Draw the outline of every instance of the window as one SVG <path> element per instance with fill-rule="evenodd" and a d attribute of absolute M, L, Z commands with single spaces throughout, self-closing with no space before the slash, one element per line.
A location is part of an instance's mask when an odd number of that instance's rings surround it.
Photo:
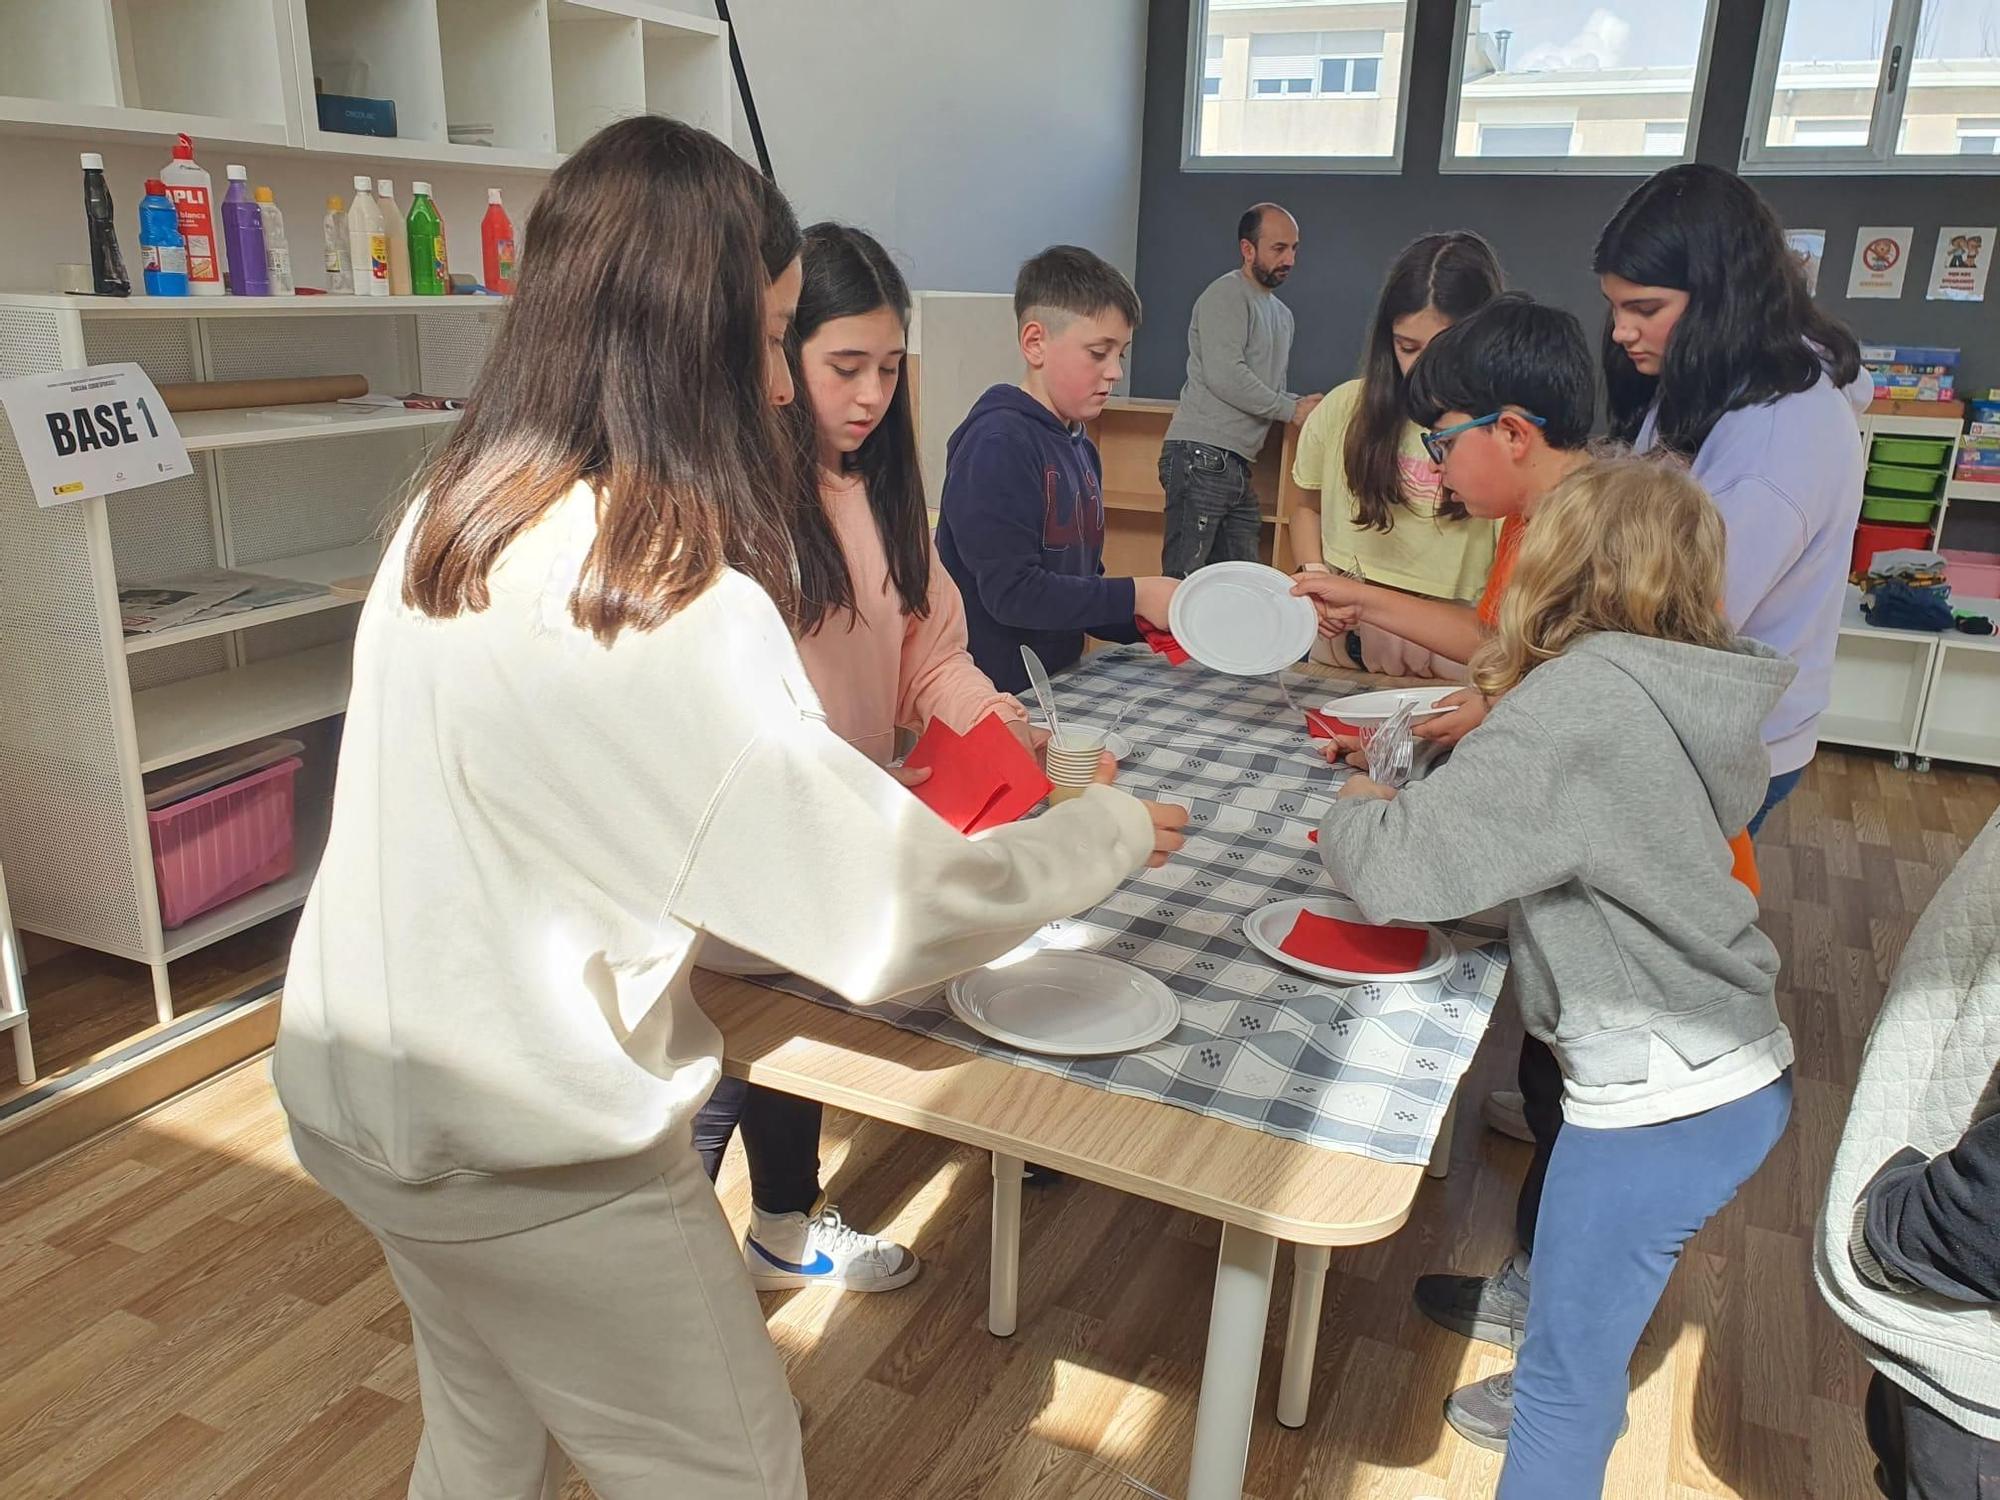
<path fill-rule="evenodd" d="M 1717 0 L 1608 0 L 1555 4 L 1547 0 L 1460 0 L 1450 113 L 1442 164 L 1446 171 L 1496 170 L 1625 172 L 1650 170 L 1665 160 L 1686 160 L 1698 126 Z"/>
<path fill-rule="evenodd" d="M 1791 141 L 1795 145 L 1838 147 L 1865 146 L 1869 140 L 1870 122 L 1867 118 L 1844 119 L 1840 118 L 1800 118 L 1793 122 Z"/>
<path fill-rule="evenodd" d="M 1685 157 L 1687 146 L 1687 127 L 1683 121 L 1647 121 L 1643 128 L 1642 153 L 1648 157 L 1659 156 L 1681 159 Z"/>
<path fill-rule="evenodd" d="M 1193 169 L 1262 165 L 1278 169 L 1395 170 L 1400 166 L 1409 28 L 1416 0 L 1330 0 L 1303 7 L 1298 0 L 1197 0 L 1192 4 L 1188 100 L 1183 165 Z M 1301 29 L 1300 22 L 1344 21 L 1350 16 L 1361 25 L 1336 29 Z"/>
<path fill-rule="evenodd" d="M 1576 129 L 1571 122 L 1549 124 L 1483 124 L 1479 126 L 1478 154 L 1482 156 L 1511 157 L 1567 157 L 1571 152 Z"/>
<path fill-rule="evenodd" d="M 1746 170 L 1854 172 L 2000 170 L 2000 31 L 1992 0 L 1769 0 L 1759 52 L 1743 159 Z"/>

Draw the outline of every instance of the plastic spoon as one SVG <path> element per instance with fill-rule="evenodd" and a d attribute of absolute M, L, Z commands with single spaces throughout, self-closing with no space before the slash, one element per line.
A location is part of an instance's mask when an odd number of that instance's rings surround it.
<path fill-rule="evenodd" d="M 1049 728 L 1052 742 L 1061 745 L 1061 738 L 1059 724 L 1053 705 L 1053 695 L 1048 676 L 1041 660 L 1031 647 L 1022 645 L 1021 655 L 1039 704 Z"/>

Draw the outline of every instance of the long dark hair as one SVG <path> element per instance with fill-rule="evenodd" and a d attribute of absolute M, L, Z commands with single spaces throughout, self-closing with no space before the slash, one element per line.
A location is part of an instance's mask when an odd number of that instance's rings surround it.
<path fill-rule="evenodd" d="M 1860 373 L 1859 347 L 1851 331 L 1815 306 L 1778 220 L 1759 194 L 1737 175 L 1713 165 L 1692 162 L 1663 170 L 1631 193 L 1605 227 L 1596 246 L 1592 270 L 1640 284 L 1688 292 L 1689 304 L 1673 328 L 1658 377 L 1642 375 L 1613 339 L 1614 316 L 1608 311 L 1601 345 L 1611 436 L 1628 443 L 1636 438 L 1652 402 L 1658 401 L 1657 437 L 1660 445 L 1691 459 L 1726 413 L 1809 389 L 1826 367 L 1838 387 L 1851 384 Z"/>
<path fill-rule="evenodd" d="M 797 393 L 790 421 L 806 456 L 813 455 L 817 425 L 803 369 L 803 344 L 828 322 L 889 308 L 907 331 L 912 301 L 905 280 L 879 242 L 860 229 L 826 221 L 809 227 L 803 236 L 801 297 L 788 345 Z M 844 469 L 861 477 L 903 612 L 922 619 L 929 614 L 930 540 L 909 382 L 905 371 L 881 420 L 855 453 L 845 456 Z M 794 538 L 800 568 L 803 631 L 814 632 L 832 614 L 857 608 L 847 563 L 819 500 L 816 461 L 802 466 L 804 489 L 795 512 L 800 523 Z"/>
<path fill-rule="evenodd" d="M 1359 401 L 1346 429 L 1342 464 L 1359 526 L 1386 532 L 1392 530 L 1396 508 L 1409 508 L 1400 465 L 1400 451 L 1407 418 L 1404 376 L 1394 354 L 1394 323 L 1430 307 L 1454 323 L 1488 303 L 1503 290 L 1502 271 L 1488 242 L 1472 231 L 1454 231 L 1423 236 L 1406 247 L 1392 264 L 1377 300 L 1364 356 Z M 1449 496 L 1438 508 L 1438 515 L 1455 520 L 1467 514 L 1462 504 Z"/>
<path fill-rule="evenodd" d="M 795 621 L 801 597 L 787 509 L 770 498 L 797 494 L 789 477 L 798 458 L 770 403 L 765 372 L 767 288 L 798 253 L 797 221 L 777 189 L 714 136 L 667 118 L 639 115 L 600 130 L 554 173 L 528 218 L 516 293 L 459 424 L 430 471 L 403 578 L 404 600 L 427 615 L 449 617 L 488 606 L 488 571 L 507 546 L 582 480 L 598 491 L 598 530 L 569 606 L 573 621 L 608 645 L 624 628 L 653 629 L 702 592 L 725 566 L 743 570 Z"/>

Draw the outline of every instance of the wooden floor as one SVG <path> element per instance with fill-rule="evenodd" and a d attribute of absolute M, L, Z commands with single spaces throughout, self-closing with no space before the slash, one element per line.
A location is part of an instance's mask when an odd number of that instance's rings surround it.
<path fill-rule="evenodd" d="M 250 1066 L 0 1193 L 0 1493 L 12 1499 L 390 1500 L 401 1496 L 420 1424 L 406 1320 L 372 1242 L 290 1163 L 262 1064 Z M 925 1276 L 904 1291 L 873 1297 L 804 1293 L 767 1299 L 772 1328 L 807 1411 L 807 1461 L 816 1500 L 1101 1500 L 1181 1493 L 1217 1234 L 1208 1222 L 1075 1182 L 1028 1195 L 1020 1332 L 1005 1342 L 983 1332 L 987 1167 L 975 1154 L 835 1114 L 826 1132 L 827 1180 L 854 1222 L 892 1228 L 926 1257 Z M 1862 1500 L 1873 1493 L 1857 1413 L 1865 1370 L 1811 1288 L 1809 1238 L 1861 1049 L 1888 971 L 1935 884 L 2000 801 L 2000 779 L 1948 771 L 1915 778 L 1872 758 L 1826 753 L 1762 841 L 1768 924 L 1788 962 L 1782 997 L 1798 1049 L 1793 1129 L 1745 1193 L 1692 1244 L 1635 1363 L 1630 1435 L 1618 1446 L 1607 1494 L 1622 1500 Z M 1505 1355 L 1437 1331 L 1410 1308 L 1409 1281 L 1422 1269 L 1491 1269 L 1508 1250 L 1513 1199 L 1528 1149 L 1487 1134 L 1464 1110 L 1448 1181 L 1426 1185 L 1411 1223 L 1390 1242 L 1334 1257 L 1310 1425 L 1292 1434 L 1273 1422 L 1279 1296 L 1246 1488 L 1259 1500 L 1465 1500 L 1491 1494 L 1499 1460 L 1457 1440 L 1438 1415 L 1450 1388 L 1504 1366 Z M 1497 1026 L 1466 1089 L 1474 1099 L 1510 1072 L 1515 1031 Z M 733 1156 L 722 1186 L 732 1217 L 745 1211 L 740 1162 Z"/>
<path fill-rule="evenodd" d="M 125 1047 L 160 1028 L 146 966 L 86 949 L 66 949 L 35 964 L 26 975 L 32 1040 L 39 1083 L 44 1082 Z M 290 914 L 233 936 L 175 962 L 170 968 L 177 1014 L 182 1015 L 281 976 L 297 914 Z M 0 1105 L 24 1092 L 11 1069 L 11 1054 L 6 1071 L 0 1074 Z"/>

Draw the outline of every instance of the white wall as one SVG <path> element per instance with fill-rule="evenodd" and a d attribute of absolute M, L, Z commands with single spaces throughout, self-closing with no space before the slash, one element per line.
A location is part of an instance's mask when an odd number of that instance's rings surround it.
<path fill-rule="evenodd" d="M 1081 243 L 1133 275 L 1136 255 L 1148 0 L 730 0 L 731 13 L 776 175 L 805 222 L 833 217 L 868 228 L 894 253 L 913 286 L 943 291 L 1011 291 L 1018 263 L 1053 242 Z M 749 155 L 749 137 L 739 118 L 738 147 Z"/>
<path fill-rule="evenodd" d="M 1135 271 L 1147 0 L 732 0 L 731 8 L 776 174 L 805 223 L 830 216 L 868 228 L 894 252 L 913 286 L 951 291 L 1010 291 L 1018 262 L 1052 242 L 1082 243 L 1131 273 Z M 77 153 L 88 144 L 14 136 L 7 142 L 9 211 L 0 234 L 0 290 L 48 290 L 57 262 L 88 263 Z M 392 177 L 406 212 L 413 163 L 210 149 L 197 139 L 197 157 L 222 192 L 226 162 L 243 161 L 254 182 L 271 186 L 284 213 L 300 283 L 318 285 L 319 225 L 328 193 L 351 196 L 350 177 L 359 170 Z M 453 269 L 477 276 L 485 186 L 500 185 L 520 229 L 541 177 L 425 168 L 444 215 Z M 137 277 L 136 210 L 142 182 L 165 164 L 166 147 L 103 146 L 124 251 Z M 712 0 L 681 0 L 683 9 L 713 12 Z M 739 107 L 738 149 L 752 155 Z"/>

